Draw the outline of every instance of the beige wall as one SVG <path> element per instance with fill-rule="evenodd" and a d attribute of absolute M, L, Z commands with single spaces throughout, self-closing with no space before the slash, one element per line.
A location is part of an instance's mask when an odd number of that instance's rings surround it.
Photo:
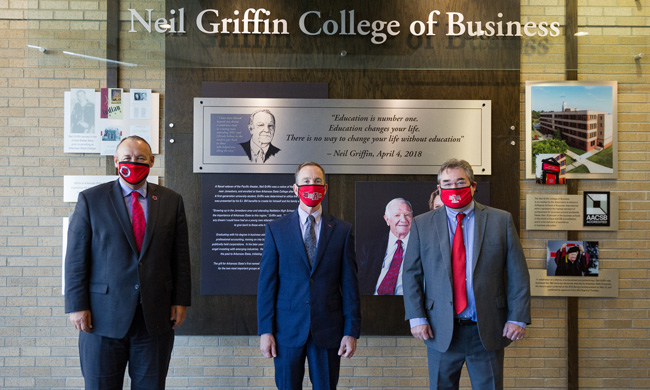
<path fill-rule="evenodd" d="M 95 61 L 72 59 L 60 53 L 63 49 L 103 57 L 105 50 L 105 1 L 0 0 L 0 389 L 71 389 L 83 387 L 77 352 L 77 336 L 64 315 L 61 293 L 61 220 L 72 211 L 73 205 L 62 202 L 62 176 L 106 174 L 106 157 L 63 153 L 63 92 L 72 88 L 99 88 L 105 85 L 105 69 Z M 580 384 L 582 389 L 650 389 L 649 328 L 650 284 L 648 280 L 649 178 L 650 83 L 648 78 L 650 55 L 650 13 L 643 1 L 621 0 L 579 0 L 579 25 L 599 26 L 587 29 L 591 35 L 579 39 L 579 80 L 618 80 L 619 180 L 578 181 L 579 190 L 607 190 L 619 196 L 620 228 L 618 232 L 581 234 L 579 238 L 600 240 L 602 268 L 620 270 L 620 298 L 579 300 Z M 258 356 L 258 337 L 214 337 L 178 336 L 168 380 L 168 388 L 273 388 L 272 362 Z M 527 338 L 506 350 L 506 388 L 566 389 L 566 300 L 561 298 L 534 298 L 533 303 L 533 323 L 528 329 Z M 340 388 L 427 388 L 426 350 L 419 342 L 407 337 L 362 337 L 356 357 L 343 363 Z M 151 88 L 162 95 L 160 107 L 164 107 L 164 42 L 161 35 L 131 34 L 122 43 L 121 60 L 140 63 L 139 68 L 121 69 L 121 88 Z M 564 39 L 527 39 L 522 39 L 522 126 L 525 80 L 564 80 Z M 530 268 L 544 268 L 546 239 L 566 239 L 565 232 L 523 232 L 522 239 Z M 522 1 L 522 20 L 564 20 L 564 2 L 559 0 Z M 565 188 L 543 188 L 524 178 L 521 169 L 521 225 L 525 227 L 525 195 L 532 192 L 562 193 Z M 164 1 L 122 1 L 123 11 L 129 7 L 163 9 Z M 153 173 L 163 177 L 164 142 Z M 47 47 L 49 54 L 26 48 L 27 43 Z M 644 52 L 647 56 L 635 63 L 633 55 Z M 521 138 L 522 168 L 524 164 L 524 134 Z"/>

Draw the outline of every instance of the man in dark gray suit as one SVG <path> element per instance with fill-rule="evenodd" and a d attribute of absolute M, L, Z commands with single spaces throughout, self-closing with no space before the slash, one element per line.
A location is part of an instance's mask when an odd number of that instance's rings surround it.
<path fill-rule="evenodd" d="M 181 195 L 145 180 L 155 159 L 147 142 L 140 137 L 130 136 L 121 141 L 113 159 L 120 176 L 118 180 L 93 187 L 80 193 L 74 213 L 70 219 L 65 264 L 65 308 L 75 329 L 79 330 L 80 361 L 86 389 L 122 389 L 125 368 L 128 364 L 133 389 L 164 389 L 174 338 L 174 329 L 182 324 L 191 299 L 190 269 L 187 225 Z"/>
<path fill-rule="evenodd" d="M 446 206 L 418 216 L 413 221 L 409 243 L 404 260 L 403 283 L 406 320 L 410 321 L 412 334 L 417 338 L 426 341 L 431 389 L 458 389 L 462 366 L 466 363 L 473 389 L 502 389 L 504 349 L 510 342 L 524 338 L 526 324 L 530 324 L 530 289 L 527 265 L 511 215 L 504 211 L 484 206 L 472 200 L 476 187 L 471 165 L 463 160 L 452 159 L 442 165 L 438 174 L 438 187 L 441 191 L 441 199 Z"/>

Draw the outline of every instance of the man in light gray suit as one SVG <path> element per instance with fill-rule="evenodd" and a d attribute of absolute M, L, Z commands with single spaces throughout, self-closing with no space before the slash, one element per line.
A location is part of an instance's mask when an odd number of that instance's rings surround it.
<path fill-rule="evenodd" d="M 427 347 L 430 383 L 430 389 L 458 389 L 462 366 L 466 363 L 473 389 L 502 389 L 504 349 L 511 341 L 523 339 L 525 332 L 525 326 L 530 323 L 530 286 L 527 265 L 511 215 L 507 212 L 482 205 L 473 200 L 476 185 L 471 165 L 463 160 L 451 159 L 442 165 L 438 174 L 438 187 L 441 191 L 441 198 L 445 206 L 418 216 L 413 220 L 409 242 L 404 259 L 403 284 L 406 319 L 410 321 L 413 336 L 424 341 Z"/>

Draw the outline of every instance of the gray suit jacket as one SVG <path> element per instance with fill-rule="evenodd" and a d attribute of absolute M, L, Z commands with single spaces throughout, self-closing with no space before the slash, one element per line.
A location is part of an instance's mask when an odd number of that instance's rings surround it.
<path fill-rule="evenodd" d="M 523 251 L 511 215 L 504 211 L 488 207 L 475 202 L 475 237 L 473 255 L 473 282 L 479 334 L 486 350 L 504 349 L 511 341 L 501 335 L 507 320 L 530 323 L 530 294 L 529 275 Z M 409 242 L 404 260 L 403 283 L 406 319 L 417 318 L 427 318 L 435 336 L 427 342 L 429 346 L 444 353 L 451 343 L 454 317 L 452 283 L 451 250 L 446 211 L 445 207 L 417 216 L 413 222 Z"/>
<path fill-rule="evenodd" d="M 170 318 L 172 305 L 190 306 L 191 293 L 188 231 L 182 198 L 179 194 L 167 188 L 148 183 L 148 219 L 141 253 L 137 252 L 134 235 L 118 180 L 93 187 L 80 193 L 74 213 L 70 219 L 68 233 L 68 243 L 65 261 L 65 312 L 72 312 L 90 309 L 93 334 L 114 338 L 123 338 L 127 332 L 135 315 L 137 305 L 141 303 L 147 329 L 151 335 L 159 335 L 172 329 Z"/>

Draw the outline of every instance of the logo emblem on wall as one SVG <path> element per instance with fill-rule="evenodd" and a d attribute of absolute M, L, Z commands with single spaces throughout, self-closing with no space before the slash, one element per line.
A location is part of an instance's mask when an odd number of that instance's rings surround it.
<path fill-rule="evenodd" d="M 610 192 L 584 192 L 584 197 L 583 201 L 584 205 L 584 217 L 583 226 L 610 226 Z"/>

